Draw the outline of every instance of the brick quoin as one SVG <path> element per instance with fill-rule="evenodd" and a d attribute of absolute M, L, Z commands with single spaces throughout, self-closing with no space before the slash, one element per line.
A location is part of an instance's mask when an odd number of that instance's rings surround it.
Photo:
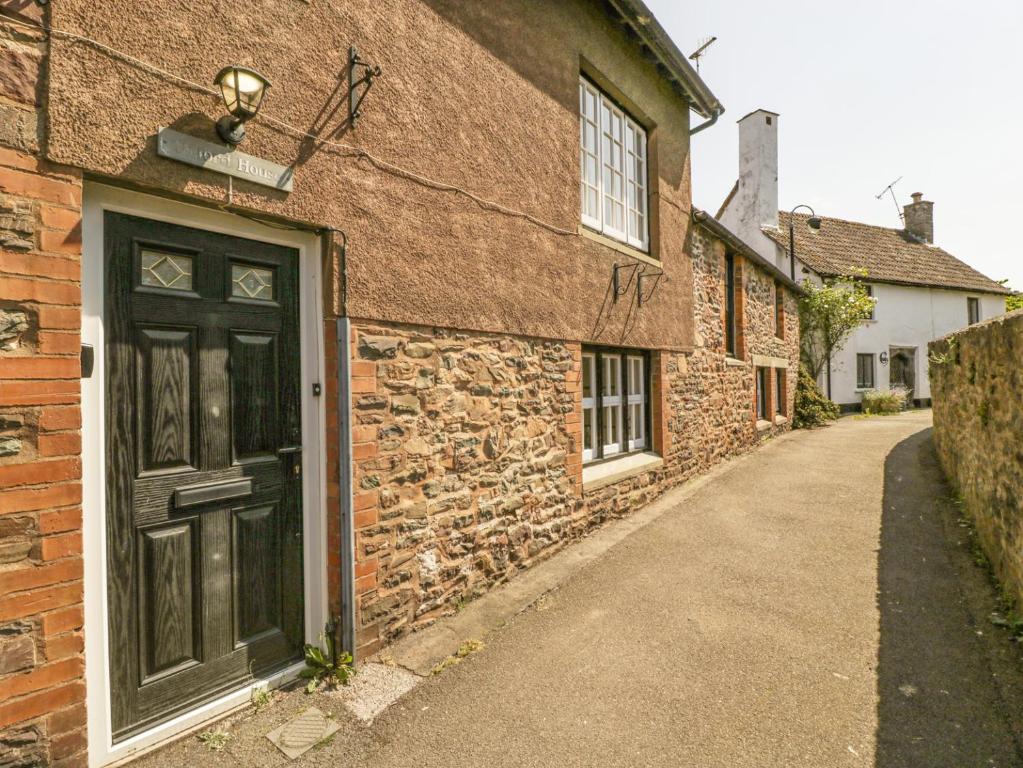
<path fill-rule="evenodd" d="M 0 420 L 16 426 L 3 432 L 18 439 L 20 450 L 0 462 L 0 521 L 10 520 L 27 540 L 23 558 L 0 566 L 0 628 L 10 625 L 27 628 L 36 650 L 30 666 L 0 674 L 0 729 L 30 727 L 40 733 L 41 747 L 54 767 L 87 764 L 83 644 L 80 397 L 81 255 L 81 174 L 76 170 L 58 166 L 20 146 L 4 146 L 5 137 L 17 136 L 16 132 L 0 131 L 0 202 L 8 213 L 1 226 L 14 228 L 0 252 L 0 312 L 18 312 L 28 319 L 29 330 L 13 340 L 13 348 L 0 351 Z M 0 15 L 0 92 L 6 116 L 22 115 L 29 123 L 43 98 L 40 77 L 45 70 L 46 40 L 22 27 L 14 28 Z M 32 2 L 0 2 L 3 12 L 38 23 L 43 21 L 44 9 Z"/>

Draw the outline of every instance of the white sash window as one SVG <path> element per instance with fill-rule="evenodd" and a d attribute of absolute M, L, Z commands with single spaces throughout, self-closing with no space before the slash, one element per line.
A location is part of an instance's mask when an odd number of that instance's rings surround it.
<path fill-rule="evenodd" d="M 647 135 L 645 130 L 587 80 L 580 78 L 580 132 L 581 216 L 583 224 L 635 247 L 646 250 L 649 242 L 648 227 Z"/>
<path fill-rule="evenodd" d="M 613 350 L 593 349 L 584 352 L 582 358 L 582 385 L 583 461 L 588 462 L 647 448 L 648 390 L 648 368 L 646 356 L 642 354 L 618 352 Z"/>
<path fill-rule="evenodd" d="M 598 455 L 595 446 L 597 430 L 597 412 L 596 355 L 587 353 L 582 356 L 582 381 L 583 429 L 583 462 L 589 462 Z"/>
<path fill-rule="evenodd" d="M 646 448 L 645 430 L 646 396 L 646 382 L 644 358 L 639 356 L 627 356 L 628 385 L 627 396 L 629 430 L 627 448 L 630 451 Z"/>

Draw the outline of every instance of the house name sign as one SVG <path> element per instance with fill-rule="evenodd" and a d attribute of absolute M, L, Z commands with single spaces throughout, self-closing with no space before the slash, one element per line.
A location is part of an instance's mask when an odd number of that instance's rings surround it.
<path fill-rule="evenodd" d="M 270 161 L 231 149 L 221 144 L 210 142 L 167 128 L 160 128 L 157 135 L 157 155 L 287 192 L 293 189 L 293 169 Z"/>

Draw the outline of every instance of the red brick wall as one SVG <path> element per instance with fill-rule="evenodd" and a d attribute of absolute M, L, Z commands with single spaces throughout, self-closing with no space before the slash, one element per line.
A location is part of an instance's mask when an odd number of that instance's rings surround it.
<path fill-rule="evenodd" d="M 42 36 L 0 17 L 0 761 L 5 765 L 86 765 L 83 638 L 79 360 L 81 239 L 80 234 L 81 178 L 76 171 L 46 162 L 41 156 L 42 132 L 38 115 L 47 50 Z M 36 4 L 0 0 L 0 10 L 40 17 Z"/>

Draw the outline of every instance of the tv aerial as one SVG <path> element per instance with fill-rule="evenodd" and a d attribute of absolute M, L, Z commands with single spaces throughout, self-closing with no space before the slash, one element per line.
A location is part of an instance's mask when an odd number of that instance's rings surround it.
<path fill-rule="evenodd" d="M 904 221 L 904 215 L 901 207 L 899 206 L 897 198 L 894 191 L 894 187 L 903 177 L 901 176 L 885 187 L 881 192 L 876 195 L 876 199 L 881 200 L 886 194 L 890 194 L 897 211 L 900 221 Z"/>
<path fill-rule="evenodd" d="M 687 57 L 694 62 L 698 73 L 700 69 L 700 60 L 706 53 L 708 49 L 717 39 L 716 35 L 702 40 L 698 48 Z"/>

